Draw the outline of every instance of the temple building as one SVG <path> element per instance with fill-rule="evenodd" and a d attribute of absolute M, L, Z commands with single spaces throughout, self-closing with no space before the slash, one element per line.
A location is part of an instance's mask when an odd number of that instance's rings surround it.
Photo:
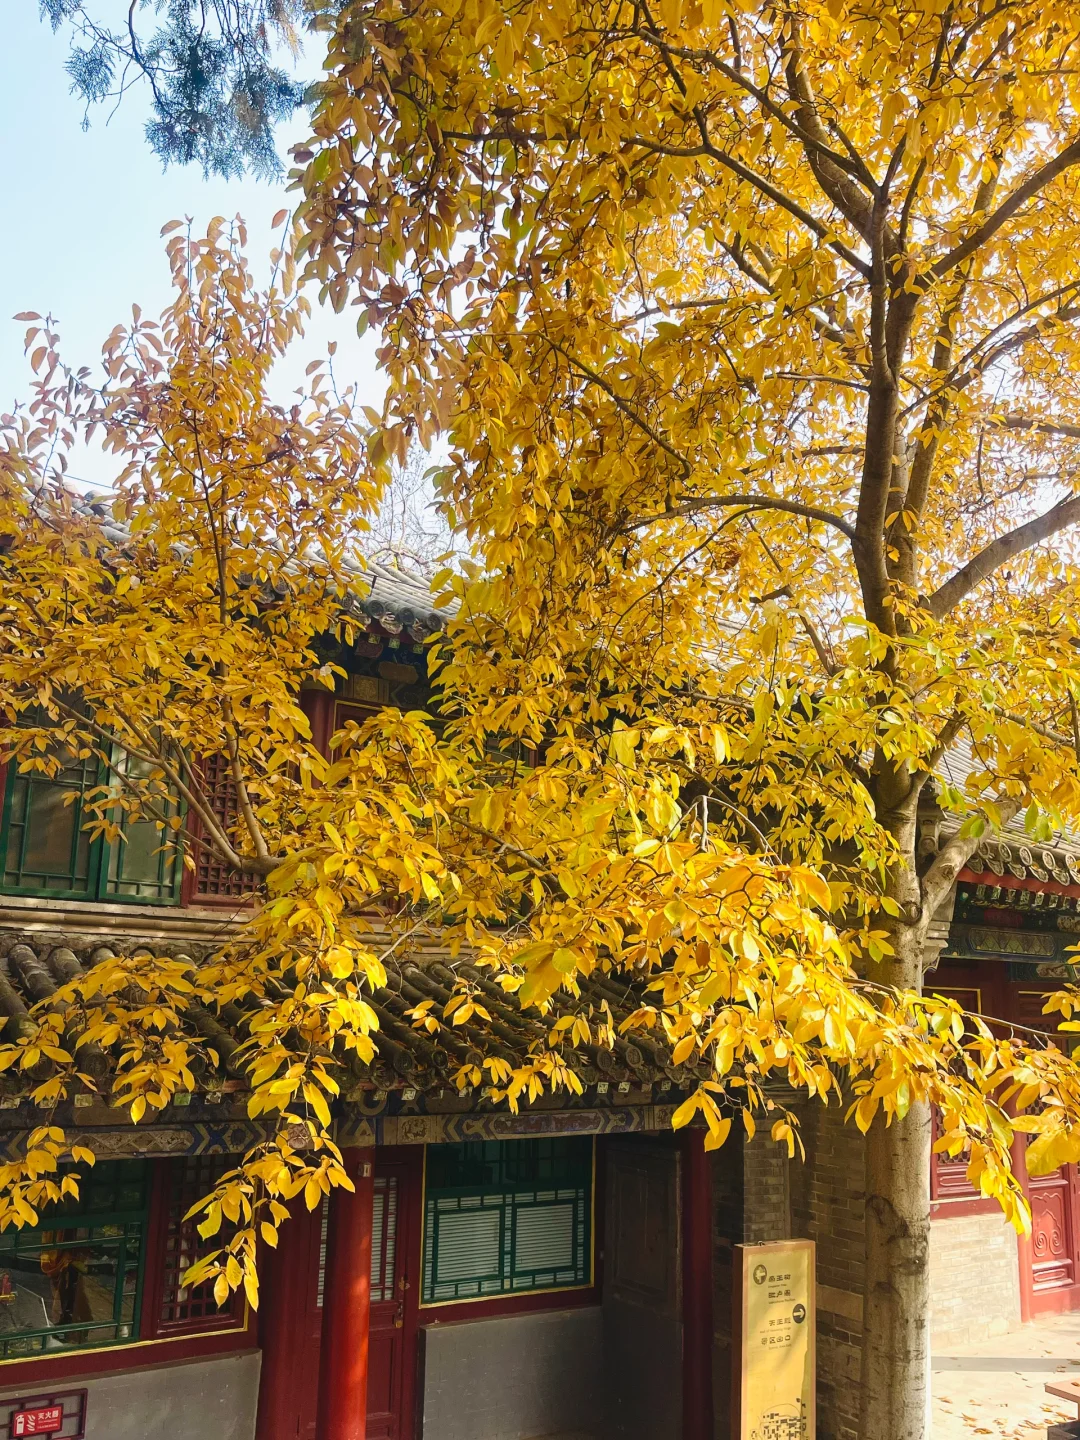
<path fill-rule="evenodd" d="M 152 1120 L 136 1126 L 88 1090 L 59 1108 L 54 1123 L 85 1135 L 99 1159 L 75 1200 L 53 1208 L 37 1227 L 0 1234 L 0 1431 L 87 1440 L 515 1440 L 728 1440 L 738 1393 L 736 1246 L 799 1237 L 817 1242 L 818 1432 L 825 1440 L 853 1440 L 861 1338 L 862 1138 L 833 1107 L 804 1107 L 807 1159 L 791 1161 L 766 1139 L 735 1138 L 706 1156 L 700 1130 L 671 1131 L 672 1111 L 701 1077 L 640 1037 L 571 1056 L 582 1094 L 547 1097 L 511 1114 L 479 1087 L 461 1092 L 450 1076 L 492 1043 L 510 1061 L 525 1054 L 539 1027 L 481 973 L 431 944 L 398 955 L 373 1003 L 380 1019 L 377 1060 L 346 1084 L 335 1125 L 355 1185 L 309 1213 L 302 1204 L 262 1259 L 263 1299 L 256 1315 L 239 1292 L 218 1308 L 207 1287 L 186 1287 L 184 1274 L 206 1246 L 186 1212 L 264 1131 L 246 1115 L 246 1084 L 225 1019 L 195 1012 L 190 1021 L 215 1043 L 221 1065 Z M 188 871 L 162 851 L 153 825 L 129 824 L 121 846 L 82 829 L 82 797 L 101 778 L 88 760 L 55 777 L 7 774 L 0 803 L 0 1016 L 10 1039 L 35 1003 L 107 953 L 207 954 L 243 916 L 246 885 L 205 857 Z M 1042 998 L 1073 974 L 1070 947 L 1080 935 L 1080 846 L 1037 846 L 1009 834 L 982 847 L 934 928 L 927 985 L 1000 1022 L 1049 1030 Z M 1075 1166 L 1029 1181 L 1020 1144 L 1015 1159 L 1035 1216 L 1031 1238 L 1019 1238 L 968 1184 L 963 1163 L 936 1158 L 931 1173 L 933 1337 L 941 1346 L 1007 1330 L 1046 1310 L 1080 1308 L 1080 1193 Z M 378 567 L 341 685 L 303 697 L 317 737 L 381 705 L 424 703 L 424 641 L 435 625 L 426 590 Z M 483 1033 L 465 1023 L 437 1041 L 412 1027 L 405 1012 L 423 1000 L 444 1001 L 464 973 L 493 1017 Z M 0 1141 L 11 1155 L 43 1115 L 0 1075 Z M 637 1006 L 634 994 L 597 975 L 585 983 L 619 1020 Z M 233 804 L 224 766 L 213 792 L 223 820 Z M 926 822 L 924 853 L 934 853 L 939 824 Z"/>
<path fill-rule="evenodd" d="M 219 1309 L 207 1287 L 185 1287 L 185 1271 L 207 1247 L 186 1213 L 266 1130 L 246 1117 L 246 1082 L 226 1023 L 198 1010 L 190 1019 L 220 1054 L 220 1069 L 138 1127 L 88 1089 L 57 1109 L 53 1122 L 87 1139 L 99 1161 L 83 1178 L 80 1199 L 53 1207 L 37 1227 L 0 1235 L 0 1429 L 68 1438 L 273 1440 L 551 1435 L 674 1433 L 687 1396 L 709 1396 L 710 1333 L 703 1323 L 696 1348 L 684 1342 L 684 1300 L 709 1270 L 711 1238 L 700 1131 L 688 1142 L 671 1131 L 673 1108 L 697 1081 L 690 1070 L 673 1071 L 646 1039 L 573 1057 L 583 1094 L 532 1104 L 515 1117 L 478 1090 L 458 1091 L 450 1073 L 496 1047 L 507 1058 L 523 1057 L 539 1028 L 482 975 L 430 946 L 401 956 L 373 1001 L 380 1018 L 377 1059 L 347 1086 L 335 1129 L 355 1184 L 310 1213 L 301 1205 L 262 1260 L 263 1296 L 257 1316 L 238 1292 Z M 8 773 L 0 807 L 0 1016 L 11 1038 L 33 1005 L 106 954 L 158 953 L 197 958 L 219 944 L 244 914 L 247 884 L 200 852 L 193 871 L 164 853 L 153 823 L 127 823 L 118 843 L 86 835 L 82 797 L 102 778 L 91 760 L 51 777 Z M 337 694 L 316 690 L 302 698 L 319 738 L 387 703 L 411 709 L 425 700 L 424 641 L 438 623 L 424 589 L 378 567 Z M 419 999 L 445 1000 L 463 969 L 484 996 L 493 1035 L 462 1024 L 435 1044 L 404 1017 Z M 0 1077 L 1 1141 L 11 1155 L 44 1117 L 10 1076 Z M 206 771 L 220 817 L 229 820 L 233 802 L 226 767 Z M 634 1000 L 600 977 L 591 982 L 619 1019 Z"/>

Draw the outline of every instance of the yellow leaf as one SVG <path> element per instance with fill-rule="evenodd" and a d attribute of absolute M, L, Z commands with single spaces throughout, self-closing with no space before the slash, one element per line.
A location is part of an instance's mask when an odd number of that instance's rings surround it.
<path fill-rule="evenodd" d="M 676 1129 L 683 1128 L 689 1123 L 700 1106 L 700 1095 L 696 1092 L 678 1106 L 672 1116 L 672 1126 Z"/>
<path fill-rule="evenodd" d="M 672 1053 L 672 1065 L 680 1065 L 686 1061 L 695 1049 L 697 1037 L 692 1032 L 678 1042 Z"/>
<path fill-rule="evenodd" d="M 704 1147 L 706 1151 L 712 1151 L 721 1147 L 726 1140 L 731 1128 L 731 1120 L 724 1116 L 715 1126 L 711 1124 L 704 1140 Z"/>

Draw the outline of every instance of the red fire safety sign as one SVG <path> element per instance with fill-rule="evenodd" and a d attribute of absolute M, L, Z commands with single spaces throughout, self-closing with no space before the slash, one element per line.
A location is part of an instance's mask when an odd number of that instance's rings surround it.
<path fill-rule="evenodd" d="M 64 1390 L 32 1394 L 0 1400 L 0 1437 L 4 1440 L 18 1440 L 22 1437 L 39 1436 L 51 1440 L 85 1440 L 87 1395 L 86 1389 Z"/>
<path fill-rule="evenodd" d="M 62 1429 L 64 1422 L 63 1405 L 52 1405 L 44 1408 L 17 1411 L 11 1416 L 11 1437 L 34 1436 L 50 1436 Z"/>

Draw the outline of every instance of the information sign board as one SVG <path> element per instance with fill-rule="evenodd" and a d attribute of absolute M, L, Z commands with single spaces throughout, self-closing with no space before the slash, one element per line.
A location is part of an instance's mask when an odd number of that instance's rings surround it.
<path fill-rule="evenodd" d="M 739 1413 L 739 1440 L 815 1440 L 815 1346 L 814 1241 L 792 1240 L 737 1247 L 741 1296 Z"/>

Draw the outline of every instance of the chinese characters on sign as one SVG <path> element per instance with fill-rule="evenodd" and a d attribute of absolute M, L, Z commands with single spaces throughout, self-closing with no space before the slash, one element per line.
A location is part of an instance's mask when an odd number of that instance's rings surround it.
<path fill-rule="evenodd" d="M 85 1440 L 87 1393 L 86 1389 L 64 1389 L 0 1400 L 0 1436 L 5 1440 L 18 1440 L 22 1437 L 40 1436 L 48 1440 Z"/>
<path fill-rule="evenodd" d="M 815 1373 L 814 1242 L 797 1240 L 738 1247 L 741 1288 L 741 1371 L 739 1440 L 815 1440 Z"/>
<path fill-rule="evenodd" d="M 16 1411 L 11 1418 L 11 1437 L 51 1435 L 62 1429 L 64 1421 L 63 1405 L 52 1405 L 44 1408 Z"/>

